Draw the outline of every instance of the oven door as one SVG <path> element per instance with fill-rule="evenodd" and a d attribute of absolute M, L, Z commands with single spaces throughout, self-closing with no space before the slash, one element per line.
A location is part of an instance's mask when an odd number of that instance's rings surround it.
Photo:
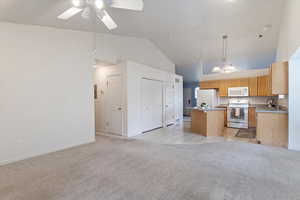
<path fill-rule="evenodd" d="M 248 107 L 229 107 L 228 110 L 227 115 L 228 115 L 227 117 L 229 122 L 242 123 L 247 123 L 248 125 Z"/>

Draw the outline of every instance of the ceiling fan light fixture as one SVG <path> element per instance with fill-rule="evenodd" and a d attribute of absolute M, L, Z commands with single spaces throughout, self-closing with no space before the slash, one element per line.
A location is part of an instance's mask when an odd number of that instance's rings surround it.
<path fill-rule="evenodd" d="M 96 8 L 100 10 L 104 8 L 104 4 L 103 0 L 95 0 L 94 3 Z"/>

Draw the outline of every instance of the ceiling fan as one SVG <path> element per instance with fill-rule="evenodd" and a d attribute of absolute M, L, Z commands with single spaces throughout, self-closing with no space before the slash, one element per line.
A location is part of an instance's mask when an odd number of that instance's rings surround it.
<path fill-rule="evenodd" d="M 72 7 L 68 9 L 57 17 L 58 19 L 67 20 L 79 13 L 82 12 L 81 16 L 85 19 L 89 19 L 92 11 L 93 12 L 94 11 L 98 19 L 102 21 L 106 27 L 110 30 L 112 30 L 118 27 L 116 23 L 104 8 L 109 7 L 138 11 L 142 11 L 144 7 L 144 3 L 143 0 L 72 0 Z"/>

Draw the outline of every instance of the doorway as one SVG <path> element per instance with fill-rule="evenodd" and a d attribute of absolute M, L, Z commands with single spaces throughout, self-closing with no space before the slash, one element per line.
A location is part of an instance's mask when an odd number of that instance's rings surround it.
<path fill-rule="evenodd" d="M 96 82 L 94 90 L 95 90 L 95 120 L 96 132 L 109 133 L 122 136 L 123 134 L 123 100 L 122 96 L 123 92 L 122 81 L 122 76 L 119 70 L 118 66 L 109 66 L 107 67 L 100 67 L 96 69 L 95 76 L 95 80 Z"/>

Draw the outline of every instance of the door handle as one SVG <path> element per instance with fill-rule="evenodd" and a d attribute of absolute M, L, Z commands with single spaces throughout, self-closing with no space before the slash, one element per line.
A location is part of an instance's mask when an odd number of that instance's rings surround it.
<path fill-rule="evenodd" d="M 120 111 L 123 109 L 120 107 L 117 109 Z"/>

